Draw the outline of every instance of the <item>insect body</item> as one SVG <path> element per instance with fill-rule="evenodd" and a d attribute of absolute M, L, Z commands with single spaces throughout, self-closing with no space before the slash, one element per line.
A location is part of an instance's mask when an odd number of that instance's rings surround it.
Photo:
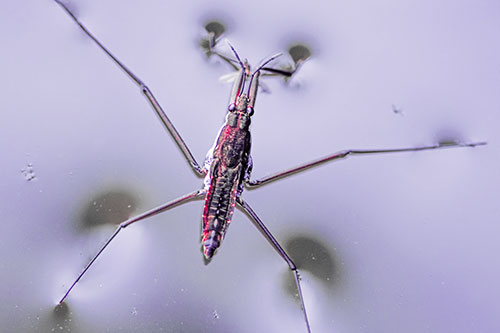
<path fill-rule="evenodd" d="M 204 256 L 208 261 L 220 245 L 231 219 L 237 199 L 241 194 L 244 188 L 244 182 L 249 180 L 252 167 L 250 153 L 251 143 L 250 126 L 258 85 L 259 68 L 251 77 L 251 84 L 248 93 L 243 93 L 248 71 L 248 65 L 240 62 L 242 67 L 235 82 L 226 120 L 212 149 L 210 149 L 207 158 L 205 184 L 206 197 L 203 218 L 203 228 L 202 243 Z"/>
<path fill-rule="evenodd" d="M 110 237 L 69 287 L 59 303 L 63 303 L 71 291 L 95 261 L 121 230 L 133 224 L 192 200 L 206 198 L 203 213 L 202 238 L 202 249 L 207 264 L 220 246 L 236 206 L 248 214 L 255 225 L 286 263 L 293 274 L 296 282 L 297 294 L 301 302 L 303 316 L 307 331 L 311 331 L 301 286 L 300 277 L 297 267 L 252 208 L 241 196 L 245 187 L 257 187 L 322 164 L 331 161 L 345 158 L 349 156 L 429 150 L 453 147 L 472 147 L 486 143 L 451 143 L 395 149 L 361 150 L 344 150 L 292 168 L 255 180 L 251 180 L 252 161 L 250 155 L 250 125 L 259 86 L 259 77 L 263 71 L 275 75 L 291 76 L 297 70 L 289 71 L 265 67 L 279 55 L 271 57 L 251 73 L 247 61 L 242 62 L 234 48 L 230 46 L 237 60 L 232 60 L 215 52 L 220 58 L 239 70 L 237 78 L 234 83 L 226 120 L 219 133 L 213 147 L 209 151 L 202 169 L 149 88 L 90 33 L 86 28 L 62 2 L 55 0 L 80 27 L 138 86 L 196 174 L 204 179 L 203 187 L 121 223 Z"/>

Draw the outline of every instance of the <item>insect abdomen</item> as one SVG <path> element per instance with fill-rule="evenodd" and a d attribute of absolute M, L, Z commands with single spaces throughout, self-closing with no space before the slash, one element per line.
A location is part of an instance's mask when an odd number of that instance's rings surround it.
<path fill-rule="evenodd" d="M 210 168 L 206 179 L 208 184 L 203 219 L 203 226 L 202 241 L 203 251 L 206 259 L 210 259 L 220 245 L 233 215 L 237 195 L 241 194 L 242 183 L 245 176 L 248 172 L 248 168 L 250 148 L 250 133 L 248 129 L 250 122 L 249 116 L 243 113 L 228 113 L 226 124 L 222 128 L 212 152 Z"/>
<path fill-rule="evenodd" d="M 202 243 L 204 255 L 208 259 L 212 257 L 216 250 L 220 245 L 233 214 L 236 196 L 236 192 L 239 182 L 238 182 L 240 171 L 238 167 L 232 170 L 225 170 L 225 175 L 213 178 L 206 197 L 205 208 L 203 216 L 203 226 Z"/>

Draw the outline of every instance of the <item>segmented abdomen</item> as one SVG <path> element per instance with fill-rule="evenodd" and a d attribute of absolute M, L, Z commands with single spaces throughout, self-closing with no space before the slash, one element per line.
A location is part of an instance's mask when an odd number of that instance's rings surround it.
<path fill-rule="evenodd" d="M 203 217 L 203 228 L 202 241 L 203 251 L 206 259 L 210 259 L 220 245 L 232 217 L 237 196 L 242 193 L 244 177 L 248 176 L 250 171 L 250 134 L 249 130 L 250 120 L 249 115 L 244 112 L 229 112 L 226 118 L 226 122 L 222 128 L 213 147 L 209 152 L 208 161 L 209 161 L 207 173 L 205 180 L 206 198 Z"/>
<path fill-rule="evenodd" d="M 216 176 L 213 176 L 206 197 L 203 218 L 203 226 L 202 243 L 204 255 L 208 259 L 212 257 L 222 240 L 233 215 L 237 191 L 239 184 L 239 179 L 241 175 L 241 166 L 231 169 L 222 167 L 220 164 L 215 171 Z"/>

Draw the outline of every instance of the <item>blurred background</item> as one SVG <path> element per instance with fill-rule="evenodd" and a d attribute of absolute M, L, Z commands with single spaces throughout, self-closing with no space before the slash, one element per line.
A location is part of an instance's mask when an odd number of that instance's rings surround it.
<path fill-rule="evenodd" d="M 224 119 L 231 85 L 218 79 L 232 70 L 227 64 L 206 57 L 199 41 L 206 36 L 205 24 L 214 20 L 225 24 L 225 36 L 252 65 L 299 42 L 310 49 L 311 57 L 288 83 L 274 77 L 263 80 L 271 93 L 260 93 L 252 123 L 254 179 L 345 148 L 393 148 L 432 144 L 445 140 L 488 141 L 487 146 L 416 153 L 357 157 L 325 165 L 242 194 L 301 268 L 303 292 L 313 332 L 498 332 L 499 226 L 498 189 L 500 185 L 498 140 L 500 71 L 499 31 L 500 5 L 495 1 L 351 1 L 347 2 L 293 1 L 170 1 L 66 0 L 86 26 L 150 87 L 200 163 L 203 159 Z M 196 177 L 135 84 L 104 55 L 53 0 L 4 1 L 1 12 L 1 79 L 0 143 L 3 175 L 0 179 L 0 321 L 5 332 L 115 332 L 306 332 L 290 270 L 243 213 L 237 210 L 226 238 L 211 264 L 204 266 L 199 241 L 203 201 L 194 201 L 123 230 L 59 308 L 54 306 L 74 279 L 117 226 L 118 222 L 201 187 L 201 179 Z M 275 64 L 285 66 L 293 62 L 287 53 Z M 224 42 L 219 49 L 229 54 Z"/>

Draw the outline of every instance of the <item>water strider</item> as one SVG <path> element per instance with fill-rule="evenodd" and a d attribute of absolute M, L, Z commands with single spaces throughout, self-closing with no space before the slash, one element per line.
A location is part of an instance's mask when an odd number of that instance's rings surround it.
<path fill-rule="evenodd" d="M 289 71 L 266 66 L 280 55 L 275 55 L 265 61 L 252 72 L 247 60 L 242 61 L 235 49 L 228 43 L 236 59 L 231 59 L 216 52 L 212 52 L 239 71 L 233 86 L 225 122 L 219 132 L 213 146 L 208 152 L 204 164 L 200 166 L 148 87 L 130 70 L 123 64 L 103 45 L 89 31 L 60 0 L 54 0 L 63 8 L 80 27 L 139 87 L 187 160 L 196 174 L 204 179 L 202 188 L 186 194 L 176 199 L 121 223 L 110 237 L 74 281 L 60 300 L 59 304 L 63 303 L 78 282 L 95 261 L 121 230 L 134 223 L 165 211 L 194 199 L 205 199 L 203 212 L 201 245 L 205 262 L 209 262 L 220 246 L 231 220 L 236 204 L 248 214 L 256 226 L 286 263 L 294 276 L 307 331 L 311 331 L 310 325 L 302 292 L 299 272 L 295 264 L 251 207 L 242 197 L 245 187 L 257 187 L 326 162 L 357 155 L 418 151 L 454 147 L 472 147 L 485 144 L 484 142 L 472 143 L 443 143 L 434 145 L 394 149 L 360 150 L 344 150 L 292 168 L 254 180 L 249 179 L 252 171 L 250 124 L 254 111 L 260 76 L 266 74 L 290 77 L 297 70 L 298 65 Z M 210 48 L 218 41 L 211 35 Z"/>

